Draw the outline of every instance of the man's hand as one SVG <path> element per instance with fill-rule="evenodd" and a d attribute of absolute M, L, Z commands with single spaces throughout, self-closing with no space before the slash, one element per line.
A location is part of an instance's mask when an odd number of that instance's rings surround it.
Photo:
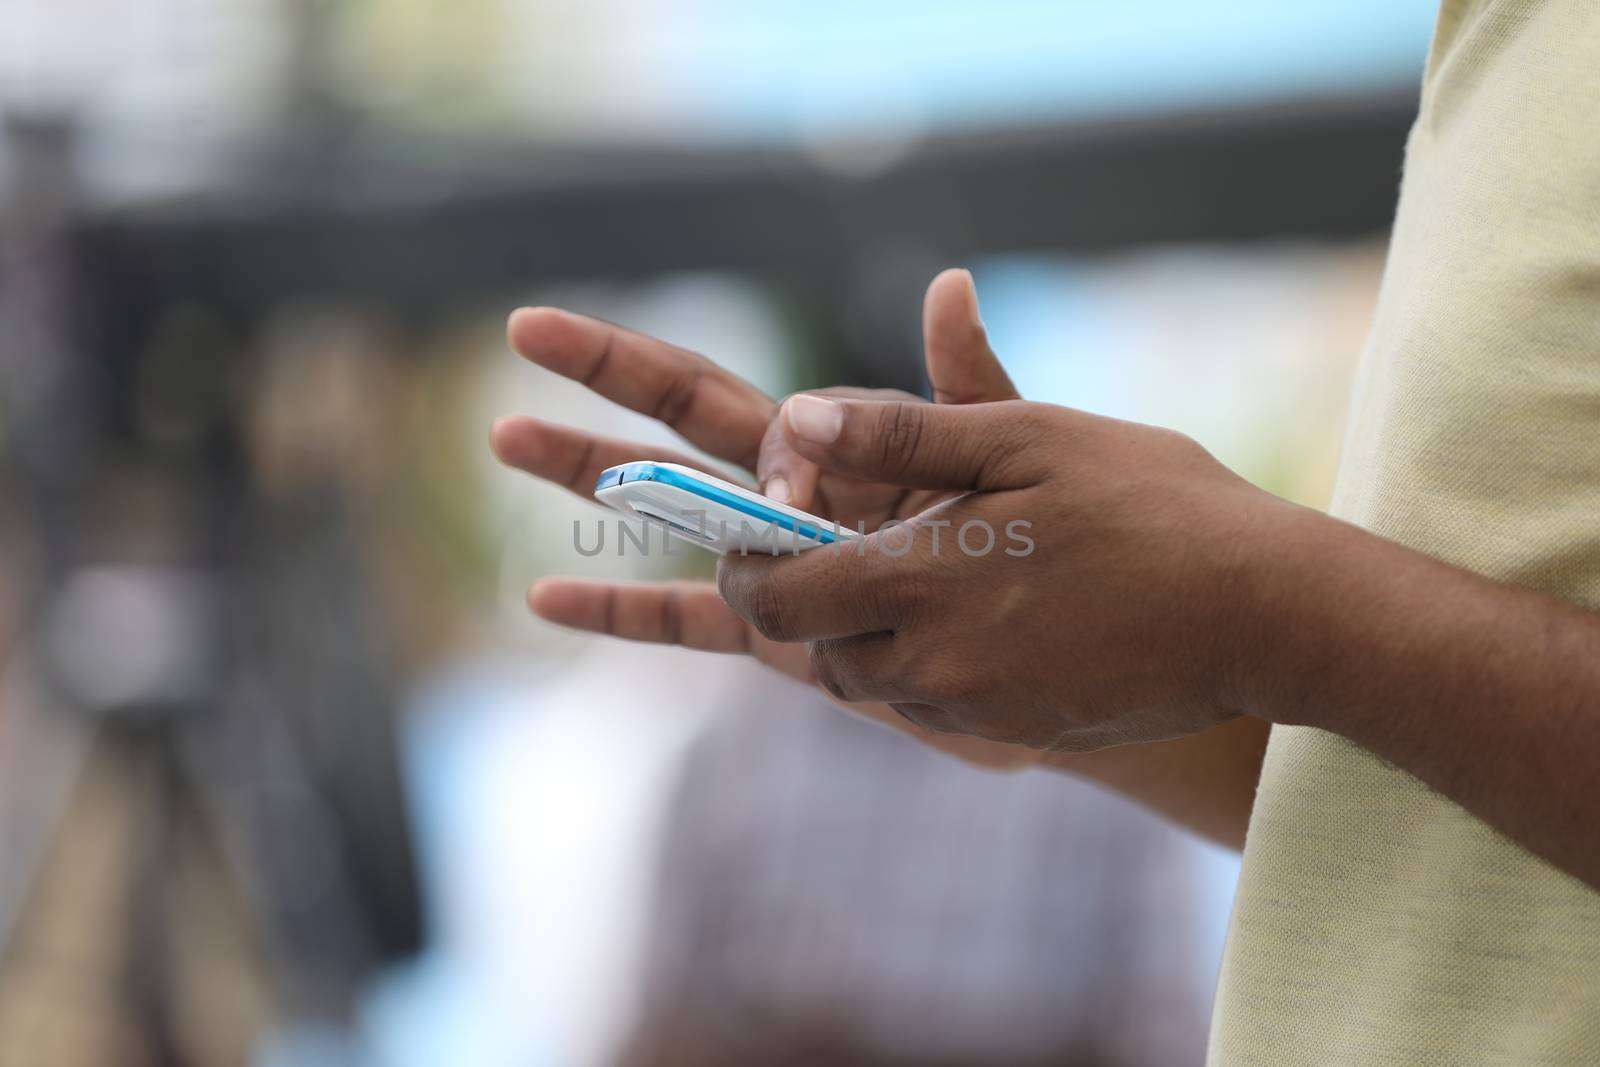
<path fill-rule="evenodd" d="M 794 453 L 844 477 L 948 494 L 942 502 L 856 544 L 781 557 L 725 555 L 717 582 L 725 600 L 767 640 L 808 643 L 811 668 L 822 686 L 842 702 L 886 702 L 921 727 L 1040 749 L 1073 752 L 1192 734 L 1241 715 L 1239 675 L 1249 638 L 1240 606 L 1239 558 L 1256 532 L 1289 506 L 1240 480 L 1189 439 L 1171 432 L 1046 405 L 1014 401 L 955 406 L 799 394 L 785 402 L 779 421 Z"/>
<path fill-rule="evenodd" d="M 900 486 L 824 472 L 791 448 L 775 418 L 778 405 L 755 388 L 698 354 L 591 319 L 548 308 L 519 310 L 508 323 L 508 340 L 519 354 L 631 409 L 656 417 L 707 453 L 755 472 L 768 496 L 851 526 L 911 517 L 952 494 L 939 491 L 908 491 Z M 747 654 L 801 683 L 816 684 L 804 646 L 768 640 L 733 612 L 710 584 L 688 582 L 645 584 L 545 579 L 530 590 L 529 604 L 538 615 L 559 624 L 633 640 L 679 644 L 692 649 Z M 930 284 L 924 310 L 926 367 L 938 403 L 956 403 L 1013 399 L 1016 391 L 987 344 L 969 274 L 948 269 Z M 507 417 L 496 422 L 490 443 L 501 460 L 588 498 L 602 469 L 645 458 L 703 468 L 684 454 L 608 438 L 526 417 Z M 994 768 L 1016 768 L 1038 762 L 1042 752 L 977 739 L 937 735 L 909 722 L 878 701 L 844 701 L 848 710 L 898 729 L 962 759 Z M 829 395 L 923 403 L 920 399 L 891 390 L 827 389 Z"/>

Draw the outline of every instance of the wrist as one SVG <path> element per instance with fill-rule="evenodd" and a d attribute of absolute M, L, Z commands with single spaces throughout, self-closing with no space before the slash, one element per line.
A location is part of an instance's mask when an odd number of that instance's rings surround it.
<path fill-rule="evenodd" d="M 1334 728 L 1343 685 L 1339 676 L 1364 660 L 1356 638 L 1372 625 L 1360 617 L 1382 600 L 1362 587 L 1375 577 L 1362 540 L 1379 540 L 1351 525 L 1306 508 L 1273 498 L 1253 525 L 1255 536 L 1245 539 L 1229 583 L 1232 594 L 1226 631 L 1233 637 L 1225 657 L 1223 682 L 1229 705 L 1267 722 Z"/>

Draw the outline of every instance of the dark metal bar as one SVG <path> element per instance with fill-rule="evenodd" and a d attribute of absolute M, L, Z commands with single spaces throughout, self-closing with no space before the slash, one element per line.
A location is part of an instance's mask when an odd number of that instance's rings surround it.
<path fill-rule="evenodd" d="M 138 277 L 144 299 L 196 298 L 243 310 L 306 294 L 427 310 L 550 278 L 631 278 L 677 269 L 728 269 L 770 273 L 799 280 L 852 261 L 863 249 L 909 247 L 957 258 L 981 252 L 1043 249 L 1091 252 L 1155 243 L 1240 241 L 1285 236 L 1340 238 L 1382 231 L 1393 214 L 1405 134 L 1415 113 L 1415 92 L 1406 92 L 1065 127 L 944 135 L 926 141 L 874 178 L 840 177 L 798 149 L 605 153 L 414 141 L 388 148 L 372 139 L 349 142 L 313 168 L 321 181 L 252 188 L 85 220 L 78 229 L 88 260 Z M 266 174 L 306 174 L 303 158 L 283 149 L 256 168 Z"/>

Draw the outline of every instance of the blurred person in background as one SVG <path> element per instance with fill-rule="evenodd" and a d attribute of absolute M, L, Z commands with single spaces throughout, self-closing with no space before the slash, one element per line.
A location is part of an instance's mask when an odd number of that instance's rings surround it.
<path fill-rule="evenodd" d="M 1203 891 L 1205 858 L 1161 824 L 1088 783 L 986 773 L 918 748 L 882 729 L 817 710 L 808 695 L 785 688 L 730 710 L 698 739 L 682 765 L 679 786 L 666 811 L 661 876 L 637 1026 L 624 1062 L 629 1067 L 828 1063 L 845 1067 L 1129 1067 L 1200 1062 L 1215 954 L 1204 932 L 1217 895 Z"/>
<path fill-rule="evenodd" d="M 538 614 L 582 630 L 752 655 L 862 713 L 982 765 L 1052 767 L 1106 784 L 1246 854 L 1209 1046 L 1217 1064 L 1580 1063 L 1600 1057 L 1600 798 L 1589 788 L 1600 760 L 1600 559 L 1593 518 L 1600 501 L 1600 365 L 1597 361 L 1600 143 L 1588 135 L 1600 105 L 1600 12 L 1579 2 L 1445 2 L 1428 62 L 1390 255 L 1330 518 L 1282 502 L 1236 478 L 1179 434 L 1021 401 L 987 342 L 968 275 L 942 274 L 928 294 L 925 350 L 934 403 L 850 389 L 794 396 L 781 405 L 699 356 L 596 321 L 542 308 L 514 315 L 511 342 L 523 356 L 666 423 L 704 451 L 752 471 L 767 494 L 847 524 L 1032 521 L 1030 557 L 934 555 L 925 536 L 905 555 L 818 552 L 790 558 L 724 557 L 716 586 L 544 581 L 530 596 Z M 498 423 L 494 447 L 507 462 L 586 494 L 603 467 L 644 457 L 691 463 L 681 456 L 525 418 Z"/>

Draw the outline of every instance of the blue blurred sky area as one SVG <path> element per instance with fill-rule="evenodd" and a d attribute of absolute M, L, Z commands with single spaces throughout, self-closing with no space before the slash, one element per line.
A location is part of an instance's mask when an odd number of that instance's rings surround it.
<path fill-rule="evenodd" d="M 799 131 L 978 125 L 1033 119 L 1137 113 L 1417 83 L 1436 9 L 1429 0 L 1318 0 L 1293 4 L 1263 0 L 1106 2 L 1018 0 L 982 3 L 821 0 L 802 6 L 743 0 L 697 0 L 651 19 L 649 41 L 627 49 L 639 62 L 629 80 L 672 98 L 669 110 L 696 113 L 721 132 L 762 138 Z"/>

